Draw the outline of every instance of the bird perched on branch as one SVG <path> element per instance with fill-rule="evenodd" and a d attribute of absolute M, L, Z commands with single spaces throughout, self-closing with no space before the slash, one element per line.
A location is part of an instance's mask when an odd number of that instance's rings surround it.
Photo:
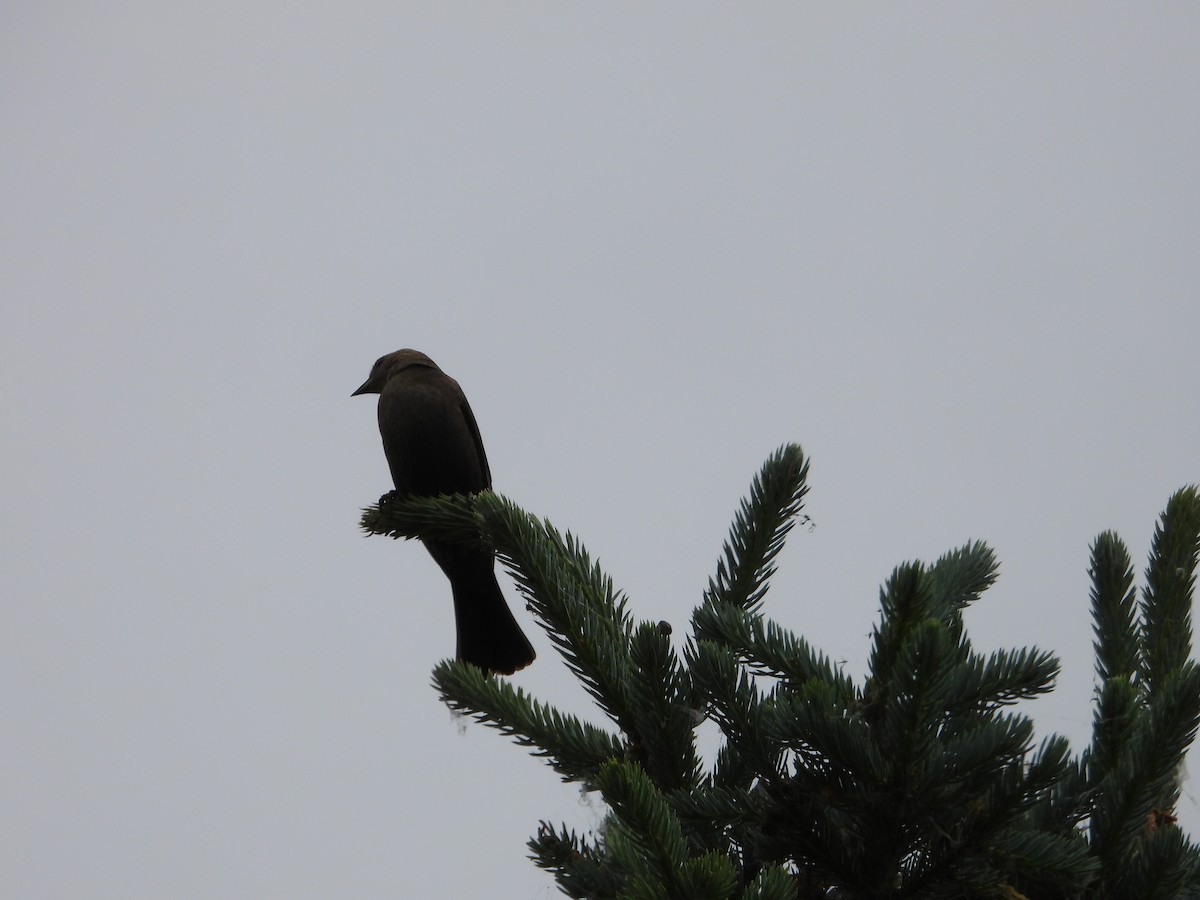
<path fill-rule="evenodd" d="M 397 493 L 402 497 L 421 497 L 455 493 L 474 493 L 491 488 L 491 476 L 476 421 L 461 387 L 422 352 L 405 348 L 377 359 L 366 382 L 352 394 L 379 393 L 378 420 L 385 453 Z M 535 652 L 510 611 L 494 574 L 494 554 L 486 549 L 439 542 L 422 541 L 451 583 L 455 611 L 458 658 L 490 672 L 510 674 L 532 663 Z"/>

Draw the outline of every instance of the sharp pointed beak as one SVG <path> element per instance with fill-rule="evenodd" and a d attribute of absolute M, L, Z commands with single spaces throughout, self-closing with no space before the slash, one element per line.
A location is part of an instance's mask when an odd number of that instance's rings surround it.
<path fill-rule="evenodd" d="M 369 378 L 363 385 L 353 392 L 351 396 L 355 396 L 371 392 L 372 388 L 371 381 Z"/>

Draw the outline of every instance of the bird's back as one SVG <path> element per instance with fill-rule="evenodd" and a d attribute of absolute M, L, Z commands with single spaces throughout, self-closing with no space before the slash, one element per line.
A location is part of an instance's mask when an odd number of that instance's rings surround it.
<path fill-rule="evenodd" d="M 380 397 L 378 409 L 379 424 L 385 452 L 397 491 L 406 496 L 428 496 L 445 493 L 477 492 L 490 487 L 490 474 L 477 426 L 464 394 L 456 381 L 435 368 L 412 366 L 390 378 Z"/>

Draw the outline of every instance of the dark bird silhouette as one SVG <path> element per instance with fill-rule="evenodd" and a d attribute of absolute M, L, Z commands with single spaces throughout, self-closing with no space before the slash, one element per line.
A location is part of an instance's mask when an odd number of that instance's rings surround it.
<path fill-rule="evenodd" d="M 453 493 L 474 493 L 491 488 L 491 476 L 476 421 L 461 387 L 422 352 L 404 348 L 377 360 L 367 381 L 352 394 L 379 393 L 378 420 L 385 453 L 397 493 L 402 497 L 419 497 Z M 484 549 L 423 540 L 425 546 L 451 583 L 455 611 L 458 658 L 490 672 L 510 674 L 532 663 L 535 652 L 510 611 L 494 574 L 494 554 Z"/>

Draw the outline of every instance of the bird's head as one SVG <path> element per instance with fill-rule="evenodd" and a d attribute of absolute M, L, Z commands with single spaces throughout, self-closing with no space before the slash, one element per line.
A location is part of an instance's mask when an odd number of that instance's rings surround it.
<path fill-rule="evenodd" d="M 369 393 L 381 393 L 390 378 L 407 368 L 415 366 L 438 369 L 437 365 L 424 353 L 411 349 L 402 349 L 381 357 L 375 363 L 368 378 L 351 396 Z"/>

